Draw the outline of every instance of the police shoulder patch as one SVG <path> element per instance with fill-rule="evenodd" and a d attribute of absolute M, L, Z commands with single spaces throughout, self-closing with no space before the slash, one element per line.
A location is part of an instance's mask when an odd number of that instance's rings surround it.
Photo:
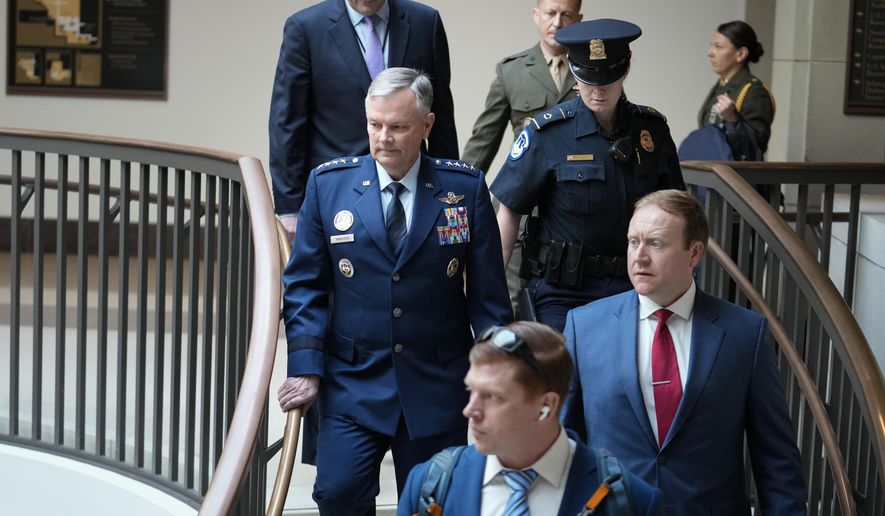
<path fill-rule="evenodd" d="M 316 173 L 319 174 L 335 170 L 350 168 L 360 165 L 361 158 L 357 157 L 343 157 L 330 160 L 315 167 Z"/>
<path fill-rule="evenodd" d="M 517 160 L 522 157 L 527 149 L 529 148 L 531 139 L 528 128 L 524 128 L 514 142 L 509 155 L 509 159 L 513 161 Z"/>
<path fill-rule="evenodd" d="M 652 107 L 633 104 L 632 106 L 635 114 L 649 116 L 657 118 L 667 122 L 667 118 L 661 113 Z"/>

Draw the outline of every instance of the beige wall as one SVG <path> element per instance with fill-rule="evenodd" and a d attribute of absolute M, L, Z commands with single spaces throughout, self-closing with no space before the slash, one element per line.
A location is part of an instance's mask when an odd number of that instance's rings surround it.
<path fill-rule="evenodd" d="M 773 86 L 780 102 L 771 159 L 882 159 L 885 123 L 879 118 L 841 116 L 841 104 L 847 7 L 829 7 L 833 12 L 822 12 L 830 2 L 817 0 L 822 6 L 813 17 L 796 6 L 806 0 L 778 0 L 775 32 L 774 4 L 767 0 L 680 0 L 675 2 L 586 0 L 583 11 L 586 17 L 620 17 L 641 25 L 645 34 L 634 44 L 633 68 L 625 86 L 632 101 L 653 106 L 667 114 L 677 144 L 694 127 L 698 107 L 714 78 L 705 56 L 710 35 L 719 22 L 745 17 L 758 26 L 769 57 L 774 56 Z M 228 0 L 192 0 L 170 2 L 169 100 L 147 101 L 8 95 L 0 91 L 0 126 L 62 130 L 161 140 L 241 152 L 267 160 L 267 116 L 274 71 L 284 20 L 289 14 L 314 2 L 310 0 L 243 2 Z M 450 42 L 459 139 L 462 149 L 484 101 L 496 62 L 502 57 L 532 45 L 538 38 L 530 16 L 534 0 L 427 0 L 442 12 Z M 822 144 L 831 134 L 830 126 L 813 120 L 834 120 L 839 134 L 850 140 L 846 145 Z M 0 38 L 0 69 L 6 70 L 6 38 Z M 812 48 L 806 40 L 819 33 L 827 37 Z M 770 65 L 763 61 L 758 67 L 759 74 L 766 79 Z M 6 28 L 6 3 L 0 10 L 0 26 Z M 816 142 L 806 153 L 805 133 Z M 776 31 L 778 49 L 770 39 Z"/>
<path fill-rule="evenodd" d="M 773 127 L 768 159 L 776 161 L 885 161 L 885 117 L 843 115 L 844 88 L 850 11 L 848 5 L 828 0 L 778 0 L 776 12 L 776 27 L 772 90 L 778 101 L 778 112 Z"/>
<path fill-rule="evenodd" d="M 309 0 L 246 2 L 227 0 L 170 1 L 169 98 L 166 102 L 11 95 L 0 94 L 0 126 L 62 130 L 145 138 L 218 148 L 255 155 L 267 162 L 266 122 L 273 76 L 285 17 L 314 2 Z M 680 139 L 693 127 L 696 110 L 713 78 L 704 56 L 710 33 L 717 22 L 740 17 L 744 3 L 724 0 L 683 0 L 678 2 L 590 0 L 584 2 L 585 17 L 621 17 L 641 25 L 645 35 L 634 46 L 634 67 L 626 86 L 633 100 L 659 108 L 670 117 L 674 138 Z M 538 37 L 530 16 L 534 0 L 427 0 L 441 11 L 450 40 L 457 124 L 462 147 L 484 102 L 496 60 L 534 44 Z M 0 69 L 5 70 L 6 38 L 0 38 Z M 0 9 L 0 26 L 6 27 L 7 8 Z"/>

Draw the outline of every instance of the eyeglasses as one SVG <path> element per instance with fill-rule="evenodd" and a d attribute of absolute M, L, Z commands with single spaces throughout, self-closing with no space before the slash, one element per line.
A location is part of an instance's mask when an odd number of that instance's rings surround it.
<path fill-rule="evenodd" d="M 476 342 L 478 343 L 487 341 L 497 348 L 519 357 L 534 370 L 535 370 L 544 381 L 548 392 L 553 391 L 550 383 L 543 369 L 524 340 L 514 332 L 508 328 L 497 326 L 491 326 L 481 333 Z"/>

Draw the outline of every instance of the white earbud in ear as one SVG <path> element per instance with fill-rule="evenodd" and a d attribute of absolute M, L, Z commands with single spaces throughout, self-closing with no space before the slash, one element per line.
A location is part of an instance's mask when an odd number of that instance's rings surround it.
<path fill-rule="evenodd" d="M 538 420 L 540 421 L 545 419 L 549 415 L 550 411 L 550 406 L 546 404 L 542 406 Z"/>

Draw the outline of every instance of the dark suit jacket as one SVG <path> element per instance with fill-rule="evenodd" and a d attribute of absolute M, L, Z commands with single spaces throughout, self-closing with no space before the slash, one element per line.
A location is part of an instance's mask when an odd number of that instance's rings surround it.
<path fill-rule="evenodd" d="M 320 164 L 341 156 L 363 155 L 369 152 L 364 102 L 371 79 L 343 0 L 326 0 L 293 14 L 286 22 L 275 79 L 269 117 L 270 154 L 269 159 L 276 212 L 282 214 L 298 213 L 303 202 L 306 181 L 310 170 Z M 446 35 L 439 13 L 434 9 L 409 0 L 388 0 L 390 6 L 388 67 L 409 67 L 425 71 L 431 76 L 434 92 L 432 111 L 436 114 L 436 121 L 429 138 L 429 154 L 451 158 L 458 157 L 453 101 L 449 86 L 450 66 Z"/>
<path fill-rule="evenodd" d="M 495 77 L 490 87 L 484 110 L 477 119 L 474 125 L 471 136 L 464 148 L 463 159 L 483 170 L 488 170 L 498 150 L 508 121 L 512 127 L 514 139 L 529 120 L 555 105 L 577 96 L 575 87 L 575 80 L 572 74 L 566 70 L 562 87 L 558 91 L 546 63 L 539 43 L 529 49 L 505 58 L 496 65 Z"/>
<path fill-rule="evenodd" d="M 471 327 L 478 333 L 490 326 L 509 322 L 512 318 L 500 255 L 500 237 L 483 174 L 463 162 L 422 157 L 408 236 L 399 258 L 395 259 L 386 233 L 375 161 L 369 156 L 342 159 L 314 170 L 309 177 L 306 199 L 298 219 L 298 234 L 285 274 L 284 317 L 289 347 L 288 374 L 292 376 L 315 374 L 324 377 L 320 391 L 320 411 L 349 418 L 370 430 L 393 436 L 402 415 L 412 440 L 453 431 L 466 427 L 461 411 L 468 399 L 462 382 L 468 368 L 468 353 L 473 343 Z M 463 208 L 469 227 L 469 243 L 442 243 L 439 234 L 453 218 L 445 212 Z M 346 210 L 352 214 L 352 224 L 335 226 L 335 218 Z"/>
<path fill-rule="evenodd" d="M 486 462 L 486 457 L 476 451 L 475 447 L 471 445 L 462 454 L 453 472 L 450 487 L 446 497 L 441 503 L 445 514 L 464 516 L 479 516 L 481 507 L 481 491 Z M 564 516 L 573 516 L 579 513 L 582 507 L 598 487 L 602 480 L 598 478 L 595 453 L 577 439 L 575 435 L 570 436 L 576 440 L 576 450 L 566 482 L 565 491 L 558 512 L 551 511 L 544 514 Z M 651 516 L 660 514 L 660 492 L 640 479 L 628 473 L 629 482 L 632 495 L 633 514 L 637 516 Z M 397 516 L 411 516 L 417 512 L 421 486 L 426 474 L 429 462 L 425 462 L 415 467 L 410 474 L 399 501 Z M 598 512 L 605 515 L 603 504 Z"/>
<path fill-rule="evenodd" d="M 761 507 L 764 515 L 805 515 L 807 492 L 772 347 L 768 344 L 766 320 L 755 313 L 706 294 L 698 289 L 693 309 L 692 340 L 685 392 L 664 445 L 659 450 L 644 404 L 637 372 L 638 297 L 634 289 L 570 311 L 565 330 L 569 350 L 575 360 L 576 370 L 562 416 L 565 425 L 583 435 L 589 446 L 606 448 L 623 461 L 626 467 L 663 491 L 666 514 L 685 515 L 749 516 L 749 507 L 745 489 L 743 461 L 744 436 L 748 446 Z"/>

